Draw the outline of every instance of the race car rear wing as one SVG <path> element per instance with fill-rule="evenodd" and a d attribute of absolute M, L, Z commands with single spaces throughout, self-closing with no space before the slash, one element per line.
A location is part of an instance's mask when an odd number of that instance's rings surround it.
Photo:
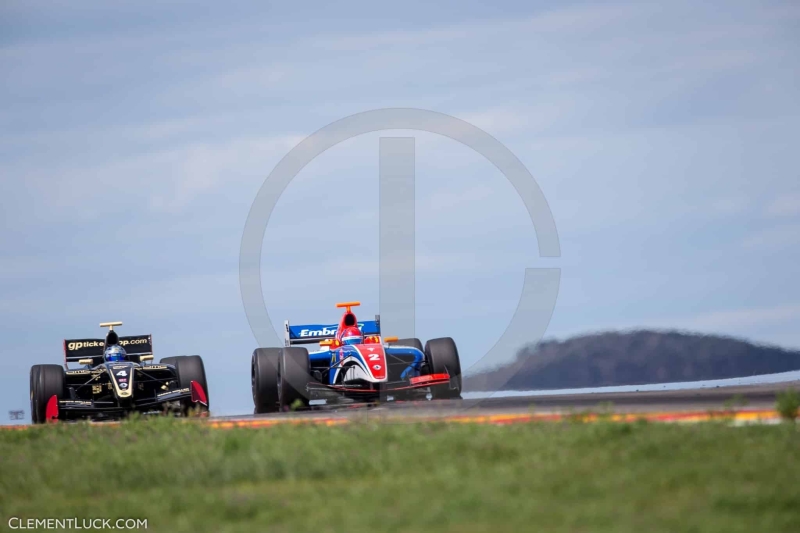
<path fill-rule="evenodd" d="M 105 343 L 105 339 L 76 339 L 72 340 L 66 339 L 64 343 L 65 363 L 76 363 L 83 359 L 95 359 L 103 357 Z M 139 335 L 137 336 L 128 336 L 118 337 L 118 344 L 123 347 L 128 355 L 140 356 L 153 354 L 152 335 Z"/>
<path fill-rule="evenodd" d="M 288 319 L 285 323 L 284 339 L 286 347 L 301 344 L 311 344 L 318 343 L 323 340 L 334 338 L 339 324 L 322 325 L 318 324 L 306 325 L 290 325 Z M 359 321 L 358 326 L 364 335 L 380 335 L 380 315 L 376 315 L 374 321 Z"/>

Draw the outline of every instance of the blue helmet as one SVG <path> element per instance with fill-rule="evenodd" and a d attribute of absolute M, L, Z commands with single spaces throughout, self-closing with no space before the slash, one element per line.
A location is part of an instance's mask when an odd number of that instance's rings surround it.
<path fill-rule="evenodd" d="M 104 352 L 104 357 L 106 361 L 111 362 L 123 361 L 127 359 L 127 355 L 125 351 L 121 346 L 117 345 L 111 345 L 106 348 Z"/>

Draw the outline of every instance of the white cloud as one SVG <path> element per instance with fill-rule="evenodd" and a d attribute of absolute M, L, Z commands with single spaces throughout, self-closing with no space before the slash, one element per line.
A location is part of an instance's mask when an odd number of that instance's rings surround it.
<path fill-rule="evenodd" d="M 766 212 L 768 216 L 777 217 L 788 217 L 800 215 L 800 193 L 787 193 L 776 198 L 766 207 Z"/>
<path fill-rule="evenodd" d="M 735 331 L 736 329 L 764 325 L 771 325 L 790 322 L 800 322 L 800 304 L 775 306 L 715 311 L 701 314 L 682 321 L 683 326 L 705 330 Z"/>
<path fill-rule="evenodd" d="M 45 201 L 50 209 L 48 215 L 93 218 L 105 216 L 109 209 L 118 209 L 118 203 L 106 201 L 111 197 L 124 198 L 129 205 L 142 205 L 135 199 L 146 197 L 151 209 L 158 211 L 184 210 L 199 196 L 213 192 L 222 187 L 235 188 L 236 183 L 246 181 L 260 183 L 279 159 L 300 141 L 301 137 L 292 135 L 271 137 L 241 137 L 215 142 L 194 142 L 95 163 L 89 162 L 65 169 L 58 169 L 58 162 L 47 164 L 53 168 L 46 172 L 41 169 L 16 176 L 30 187 L 35 187 L 39 202 Z M 181 129 L 187 126 L 179 124 L 173 126 L 156 124 L 151 134 L 158 136 L 173 127 Z M 91 204 L 93 209 L 81 209 Z"/>
<path fill-rule="evenodd" d="M 800 224 L 794 224 L 790 225 L 781 225 L 751 232 L 740 242 L 744 249 L 756 251 L 763 250 L 786 250 L 800 245 Z"/>
<path fill-rule="evenodd" d="M 590 331 L 623 330 L 633 329 L 680 330 L 712 334 L 728 335 L 760 339 L 769 338 L 774 334 L 790 338 L 796 343 L 800 338 L 792 326 L 800 321 L 800 304 L 781 304 L 770 306 L 742 307 L 730 309 L 721 309 L 694 314 L 688 313 L 678 316 L 645 317 L 631 322 L 622 322 L 618 320 L 598 321 L 591 324 L 583 324 L 579 328 L 559 331 L 556 334 L 563 337 L 581 334 Z"/>
<path fill-rule="evenodd" d="M 786 217 L 777 227 L 761 229 L 757 201 L 795 188 L 796 72 L 786 68 L 795 58 L 794 24 L 798 9 L 731 2 L 725 9 L 690 2 L 576 6 L 506 20 L 453 13 L 452 23 L 356 22 L 340 33 L 309 31 L 299 10 L 292 21 L 243 20 L 221 25 L 213 13 L 188 24 L 95 28 L 1 47 L 0 62 L 7 74 L 0 120 L 6 256 L 1 266 L 11 295 L 0 303 L 7 328 L 21 317 L 50 313 L 53 320 L 79 313 L 128 311 L 178 322 L 183 314 L 220 322 L 220 332 L 243 326 L 235 269 L 240 228 L 254 195 L 273 165 L 307 134 L 340 117 L 374 107 L 412 105 L 439 110 L 473 122 L 504 142 L 533 172 L 554 211 L 571 277 L 564 280 L 565 312 L 557 327 L 573 330 L 598 320 L 608 327 L 649 325 L 787 339 L 797 327 L 796 305 L 747 307 L 755 290 L 748 262 L 767 249 L 772 260 L 757 287 L 758 295 L 798 301 L 780 265 L 797 260 L 799 227 Z M 418 302 L 427 319 L 448 325 L 444 334 L 488 343 L 483 313 L 512 313 L 523 267 L 534 266 L 535 243 L 527 214 L 511 188 L 493 166 L 447 140 L 420 136 L 418 144 Z M 342 144 L 307 167 L 281 198 L 265 237 L 264 289 L 270 301 L 298 311 L 274 316 L 308 317 L 337 299 L 356 297 L 377 308 L 376 198 L 377 134 Z M 102 301 L 103 309 L 81 298 L 112 283 L 100 264 L 48 253 L 51 247 L 105 247 L 110 219 L 149 248 L 136 264 L 146 268 L 112 280 L 117 300 Z M 783 194 L 760 213 L 772 217 L 797 216 L 797 198 Z M 343 255 L 336 234 L 356 226 L 363 253 Z M 685 309 L 699 299 L 714 312 L 675 311 L 677 282 L 688 284 Z M 675 314 L 628 325 L 626 317 L 658 315 L 666 301 Z M 632 289 L 637 268 L 653 274 Z M 347 198 L 334 188 L 344 182 L 357 190 Z M 599 288 L 624 295 L 605 301 Z M 227 350 L 216 331 L 207 341 Z M 283 32 L 269 32 L 268 24 L 284 24 Z M 75 22 L 64 8 L 64 27 Z M 6 383 L 23 381 L 9 373 Z"/>
<path fill-rule="evenodd" d="M 497 107 L 481 111 L 461 113 L 456 116 L 461 119 L 487 132 L 491 135 L 495 135 L 517 131 L 528 126 L 527 117 L 520 113 L 517 109 Z"/>
<path fill-rule="evenodd" d="M 711 201 L 708 207 L 711 214 L 721 216 L 730 216 L 743 213 L 748 209 L 748 202 L 746 198 L 739 196 L 725 196 Z"/>

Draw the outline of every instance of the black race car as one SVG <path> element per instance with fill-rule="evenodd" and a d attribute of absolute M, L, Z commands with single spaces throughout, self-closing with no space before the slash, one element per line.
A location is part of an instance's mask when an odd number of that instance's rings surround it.
<path fill-rule="evenodd" d="M 56 420 L 87 419 L 95 420 L 118 419 L 132 412 L 147 414 L 161 413 L 188 414 L 194 412 L 205 414 L 209 408 L 209 397 L 203 361 L 199 355 L 169 357 L 161 359 L 160 364 L 153 364 L 152 336 L 148 335 L 119 337 L 113 328 L 123 322 L 111 322 L 99 324 L 110 329 L 105 339 L 81 339 L 64 341 L 65 366 L 50 364 L 32 366 L 30 374 L 30 391 L 32 422 L 36 424 Z M 83 366 L 70 370 L 69 363 Z"/>

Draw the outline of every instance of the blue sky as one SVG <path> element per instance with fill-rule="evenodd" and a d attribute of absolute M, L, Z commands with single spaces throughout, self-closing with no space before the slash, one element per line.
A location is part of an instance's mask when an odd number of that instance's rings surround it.
<path fill-rule="evenodd" d="M 251 410 L 248 358 L 256 344 L 243 311 L 238 286 L 238 251 L 244 223 L 255 194 L 274 165 L 299 141 L 330 122 L 358 112 L 385 107 L 417 107 L 451 114 L 485 129 L 512 150 L 532 172 L 548 201 L 559 229 L 562 257 L 538 259 L 534 231 L 513 188 L 494 167 L 466 148 L 428 134 L 386 132 L 417 137 L 417 331 L 421 337 L 454 336 L 468 365 L 494 345 L 514 311 L 526 267 L 561 267 L 560 294 L 547 336 L 561 338 L 589 331 L 637 327 L 676 328 L 731 335 L 800 349 L 800 285 L 796 281 L 800 242 L 800 181 L 798 174 L 797 127 L 800 116 L 800 9 L 794 2 L 584 2 L 436 2 L 372 3 L 159 2 L 142 9 L 140 2 L 57 2 L 3 2 L 0 8 L 0 197 L 3 203 L 0 237 L 0 410 L 28 409 L 28 370 L 33 363 L 60 363 L 62 338 L 102 335 L 97 322 L 123 319 L 125 333 L 153 333 L 157 358 L 189 352 L 204 355 L 215 408 L 225 414 Z M 282 197 L 265 236 L 262 268 L 265 300 L 275 323 L 336 321 L 335 300 L 361 299 L 365 316 L 377 313 L 377 134 L 362 136 L 331 149 L 306 167 Z"/>

